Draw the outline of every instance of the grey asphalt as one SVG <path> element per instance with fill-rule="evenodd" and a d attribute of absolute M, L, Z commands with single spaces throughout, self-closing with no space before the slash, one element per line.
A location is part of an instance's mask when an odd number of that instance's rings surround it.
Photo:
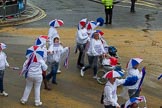
<path fill-rule="evenodd" d="M 28 0 L 28 2 L 37 6 L 44 10 L 47 15 L 46 17 L 38 21 L 26 24 L 23 24 L 17 27 L 48 27 L 48 22 L 53 19 L 57 18 L 58 19 L 62 19 L 65 23 L 64 27 L 76 27 L 79 20 L 86 17 L 88 20 L 92 20 L 96 21 L 97 17 L 101 17 L 105 18 L 104 10 L 104 6 L 101 4 L 100 0 L 67 0 L 69 1 L 61 0 L 49 0 L 48 2 L 43 0 Z M 155 0 L 154 2 L 149 0 L 144 1 L 149 2 L 155 4 L 155 7 L 157 6 L 157 8 L 154 8 L 142 5 L 140 5 L 136 4 L 136 12 L 137 13 L 133 14 L 129 12 L 130 8 L 130 3 L 124 2 L 120 2 L 114 5 L 113 14 L 113 24 L 110 26 L 103 26 L 106 28 L 132 28 L 147 29 L 151 29 L 158 30 L 162 28 L 162 23 L 160 23 L 162 18 L 162 9 L 158 7 L 162 7 L 160 0 Z M 8 19 L 4 22 L 0 22 L 0 26 L 6 25 L 7 24 L 11 25 L 15 24 L 15 25 L 20 25 L 17 23 L 17 24 L 14 22 L 21 22 L 28 20 L 33 20 L 31 19 L 38 17 L 40 13 L 41 15 L 39 8 L 32 7 L 31 5 L 28 5 L 26 10 L 24 14 L 22 14 L 22 17 L 16 17 L 12 19 Z M 146 19 L 146 16 L 150 16 L 148 17 Z"/>
<path fill-rule="evenodd" d="M 48 22 L 53 19 L 58 18 L 56 19 L 61 19 L 63 20 L 65 24 L 64 27 L 75 27 L 79 20 L 86 17 L 89 20 L 94 20 L 94 21 L 99 17 L 105 17 L 104 11 L 104 7 L 103 5 L 99 3 L 93 2 L 94 0 L 67 0 L 69 1 L 63 0 L 48 0 L 48 2 L 47 2 L 43 0 L 29 0 L 29 2 L 39 7 L 45 11 L 47 15 L 44 19 L 31 23 L 24 25 L 18 26 L 21 27 L 48 27 Z M 161 1 L 157 1 L 153 4 L 157 5 L 157 7 L 157 8 L 151 8 L 146 6 L 136 5 L 136 12 L 137 13 L 133 14 L 129 12 L 130 8 L 130 3 L 126 3 L 122 2 L 119 3 L 114 5 L 113 16 L 113 22 L 111 26 L 105 26 L 103 27 L 110 28 L 138 28 L 142 29 L 144 28 L 148 28 L 148 24 L 149 25 L 149 29 L 156 29 L 154 30 L 161 29 L 162 27 L 162 22 L 161 24 L 162 14 L 162 10 L 158 8 L 159 4 L 157 4 Z M 144 16 L 149 15 L 149 20 Z M 95 1 L 99 1 L 100 0 L 95 0 Z"/>

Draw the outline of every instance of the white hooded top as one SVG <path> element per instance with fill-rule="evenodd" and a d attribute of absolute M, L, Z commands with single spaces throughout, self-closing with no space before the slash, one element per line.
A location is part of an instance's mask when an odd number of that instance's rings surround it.
<path fill-rule="evenodd" d="M 42 48 L 44 53 L 43 58 L 43 59 L 46 63 L 47 59 L 47 47 L 44 45 Z"/>
<path fill-rule="evenodd" d="M 59 35 L 55 27 L 50 27 L 48 33 L 49 41 L 48 39 L 49 45 L 50 46 L 53 42 L 53 38 L 55 37 L 59 37 Z"/>
<path fill-rule="evenodd" d="M 132 86 L 127 86 L 128 89 L 138 89 L 138 87 L 142 77 L 142 72 L 138 72 L 140 71 L 138 69 L 130 68 L 132 69 L 128 69 L 128 77 L 135 76 L 139 77 L 138 78 L 138 81 L 136 82 L 137 83 Z"/>
<path fill-rule="evenodd" d="M 6 54 L 2 51 L 0 51 L 0 70 L 5 70 L 5 67 L 9 67 L 9 63 L 7 62 L 7 58 Z"/>
<path fill-rule="evenodd" d="M 88 42 L 86 41 L 89 41 L 89 37 L 87 33 L 87 29 L 85 28 L 81 29 L 80 28 L 77 32 L 76 37 L 76 42 L 80 44 L 84 44 Z"/>
<path fill-rule="evenodd" d="M 108 81 L 105 86 L 104 91 L 104 100 L 103 98 L 104 105 L 120 106 L 119 105 L 117 101 L 118 99 L 116 91 L 117 93 L 117 86 L 118 86 L 124 83 L 126 81 L 123 79 L 115 79 L 117 80 L 113 83 L 115 84 L 112 84 Z"/>
<path fill-rule="evenodd" d="M 41 77 L 42 75 L 42 70 L 45 71 L 46 71 L 48 67 L 43 59 L 41 60 L 40 60 L 37 62 L 33 62 L 29 65 L 28 72 L 28 77 Z M 28 59 L 27 59 L 24 64 L 23 67 L 23 69 L 26 65 L 28 61 Z"/>
<path fill-rule="evenodd" d="M 87 54 L 90 56 L 97 56 L 101 55 L 105 53 L 104 47 L 100 39 L 96 40 L 93 38 L 90 40 L 90 45 L 88 49 Z"/>
<path fill-rule="evenodd" d="M 61 44 L 55 45 L 54 44 L 50 46 L 48 50 L 50 53 L 49 55 L 48 53 L 48 62 L 52 62 L 50 63 L 55 62 L 60 62 L 60 58 L 62 53 L 67 52 L 68 48 L 68 47 L 63 48 L 63 46 Z"/>

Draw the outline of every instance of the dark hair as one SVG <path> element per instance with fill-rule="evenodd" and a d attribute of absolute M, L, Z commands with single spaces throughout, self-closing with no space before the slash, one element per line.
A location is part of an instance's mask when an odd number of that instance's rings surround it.
<path fill-rule="evenodd" d="M 57 38 L 59 41 L 59 37 L 55 37 L 54 39 L 54 43 Z"/>
<path fill-rule="evenodd" d="M 98 35 L 98 32 L 95 32 L 92 34 L 92 38 L 94 38 L 94 35 L 97 33 Z"/>

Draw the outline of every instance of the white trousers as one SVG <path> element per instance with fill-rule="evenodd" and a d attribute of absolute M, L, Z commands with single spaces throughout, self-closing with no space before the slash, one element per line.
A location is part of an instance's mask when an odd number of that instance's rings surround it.
<path fill-rule="evenodd" d="M 34 91 L 35 99 L 35 103 L 40 102 L 40 89 L 42 81 L 42 76 L 38 76 L 40 77 L 27 77 L 26 80 L 26 85 L 23 96 L 21 100 L 26 101 L 27 101 L 31 91 L 34 85 Z"/>

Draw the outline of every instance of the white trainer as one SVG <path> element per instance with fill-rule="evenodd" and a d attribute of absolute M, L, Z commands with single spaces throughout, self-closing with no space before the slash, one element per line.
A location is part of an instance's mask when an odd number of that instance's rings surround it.
<path fill-rule="evenodd" d="M 96 76 L 98 75 L 93 76 L 94 79 L 98 79 L 100 78 Z"/>
<path fill-rule="evenodd" d="M 61 73 L 61 69 L 60 71 L 58 68 L 57 73 Z"/>
<path fill-rule="evenodd" d="M 35 102 L 35 106 L 37 106 L 37 107 L 42 105 L 42 102 Z"/>
<path fill-rule="evenodd" d="M 80 70 L 80 74 L 83 78 L 84 74 L 84 71 L 82 70 L 86 67 L 82 67 L 82 69 Z"/>
<path fill-rule="evenodd" d="M 8 94 L 8 92 L 7 94 L 4 90 L 2 93 L 0 93 L 1 96 L 6 96 L 7 98 Z"/>
<path fill-rule="evenodd" d="M 25 101 L 21 99 L 21 101 L 20 99 L 21 104 L 25 105 L 26 103 L 26 101 Z"/>

